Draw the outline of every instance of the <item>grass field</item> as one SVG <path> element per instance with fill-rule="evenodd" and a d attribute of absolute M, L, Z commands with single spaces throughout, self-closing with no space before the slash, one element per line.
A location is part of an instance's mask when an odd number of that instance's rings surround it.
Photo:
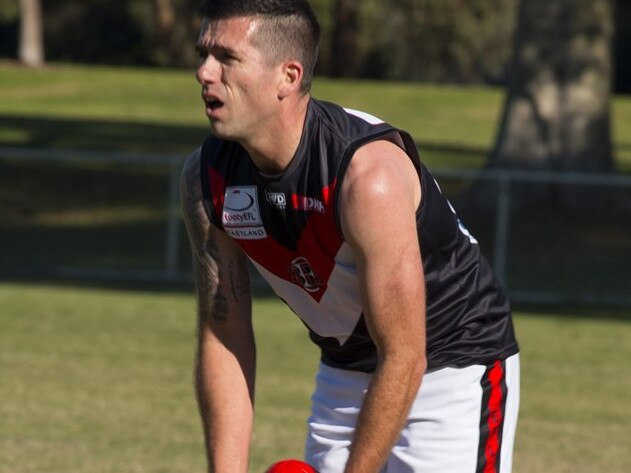
<path fill-rule="evenodd" d="M 194 301 L 190 292 L 138 291 L 11 283 L 0 282 L 0 473 L 35 473 L 182 472 L 203 471 L 203 451 L 192 387 L 194 331 Z M 522 309 L 515 318 L 522 349 L 522 416 L 519 425 L 514 472 L 519 473 L 625 473 L 631 471 L 628 435 L 631 430 L 631 410 L 628 405 L 631 388 L 631 314 L 627 311 Z M 159 166 L 30 163 L 8 158 L 0 163 L 0 268 L 68 266 L 161 268 L 169 170 Z M 208 132 L 192 72 L 55 65 L 38 72 L 0 63 L 0 146 L 172 152 L 186 155 Z M 412 132 L 421 144 L 424 158 L 431 168 L 478 168 L 493 142 L 503 96 L 501 88 L 316 80 L 314 95 L 368 111 Z M 561 219 L 553 208 L 518 214 L 511 233 L 511 280 L 544 289 L 571 285 L 577 292 L 593 290 L 597 274 L 608 288 L 628 295 L 631 220 L 627 211 L 565 214 Z M 317 355 L 306 339 L 304 328 L 284 306 L 272 300 L 257 299 L 255 320 L 259 343 L 258 404 L 251 473 L 259 473 L 277 458 L 300 455 L 306 415 Z M 631 97 L 615 97 L 612 104 L 615 151 L 620 170 L 631 174 Z M 473 232 L 492 247 L 492 227 L 483 222 Z M 188 247 L 184 240 L 180 249 L 183 270 L 188 266 Z"/>
<path fill-rule="evenodd" d="M 195 332 L 193 295 L 186 293 L 142 292 L 31 285 L 0 284 L 0 473 L 166 473 L 203 471 L 204 457 L 192 385 L 192 369 Z M 572 316 L 518 310 L 515 320 L 522 351 L 522 406 L 516 445 L 514 472 L 519 473 L 625 473 L 631 471 L 631 452 L 628 447 L 631 413 L 628 404 L 631 387 L 631 325 L 627 314 L 619 312 L 579 313 Z M 255 323 L 259 352 L 256 422 L 250 472 L 260 473 L 275 459 L 300 456 L 317 353 L 308 343 L 303 325 L 277 300 L 255 300 Z"/>
<path fill-rule="evenodd" d="M 187 153 L 207 134 L 207 124 L 202 109 L 198 86 L 191 71 L 52 65 L 40 71 L 26 69 L 0 62 L 0 142 L 4 145 L 73 148 L 167 151 Z M 426 162 L 432 167 L 480 167 L 493 144 L 505 90 L 495 87 L 463 87 L 408 83 L 332 80 L 317 78 L 314 85 L 314 96 L 372 113 L 411 133 L 419 141 Z M 612 101 L 614 147 L 619 169 L 631 173 L 631 97 L 619 96 Z"/>

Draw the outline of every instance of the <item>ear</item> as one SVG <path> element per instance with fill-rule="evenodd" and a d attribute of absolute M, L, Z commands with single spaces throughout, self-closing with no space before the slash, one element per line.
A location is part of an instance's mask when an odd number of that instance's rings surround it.
<path fill-rule="evenodd" d="M 281 100 L 300 90 L 301 85 L 304 73 L 303 65 L 297 61 L 288 61 L 282 64 L 282 79 L 278 91 L 278 96 Z"/>

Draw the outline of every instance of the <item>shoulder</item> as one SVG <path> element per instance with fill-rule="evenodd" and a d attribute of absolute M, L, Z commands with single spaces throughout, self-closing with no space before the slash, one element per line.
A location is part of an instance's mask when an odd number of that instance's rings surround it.
<path fill-rule="evenodd" d="M 384 140 L 376 140 L 361 146 L 355 153 L 350 162 L 343 181 L 340 193 L 340 219 L 343 233 L 349 237 L 356 221 L 371 218 L 374 224 L 386 224 L 389 217 L 399 214 L 413 216 L 420 203 L 421 194 L 420 181 L 418 174 L 408 155 L 397 144 Z"/>
<path fill-rule="evenodd" d="M 180 178 L 180 188 L 182 193 L 191 193 L 198 189 L 201 197 L 201 182 L 200 175 L 201 159 L 202 147 L 200 146 L 191 153 L 187 158 L 183 166 Z"/>
<path fill-rule="evenodd" d="M 420 185 L 417 170 L 404 150 L 390 141 L 384 140 L 376 140 L 362 145 L 354 154 L 350 162 L 343 182 L 342 195 L 347 199 L 352 198 L 358 193 L 362 196 L 375 194 L 385 196 L 389 195 L 396 196 L 411 193 L 412 198 L 420 196 Z"/>
<path fill-rule="evenodd" d="M 188 155 L 184 163 L 182 170 L 182 174 L 186 175 L 194 173 L 199 173 L 200 169 L 201 161 L 202 145 Z"/>

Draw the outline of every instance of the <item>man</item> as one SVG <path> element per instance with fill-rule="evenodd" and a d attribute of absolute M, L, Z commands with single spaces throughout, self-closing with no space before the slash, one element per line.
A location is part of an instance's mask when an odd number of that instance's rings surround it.
<path fill-rule="evenodd" d="M 182 209 L 192 245 L 199 314 L 199 344 L 197 364 L 197 389 L 210 470 L 219 473 L 246 473 L 252 425 L 255 375 L 255 344 L 251 321 L 251 302 L 247 260 L 252 262 L 275 291 L 307 325 L 311 338 L 322 350 L 306 445 L 306 461 L 322 473 L 509 472 L 518 405 L 519 361 L 508 304 L 472 237 L 462 227 L 428 171 L 419 160 L 412 138 L 371 116 L 313 99 L 309 93 L 319 38 L 319 26 L 306 0 L 207 0 L 203 8 L 204 19 L 197 45 L 201 58 L 197 76 L 213 134 L 189 158 L 182 173 Z"/>

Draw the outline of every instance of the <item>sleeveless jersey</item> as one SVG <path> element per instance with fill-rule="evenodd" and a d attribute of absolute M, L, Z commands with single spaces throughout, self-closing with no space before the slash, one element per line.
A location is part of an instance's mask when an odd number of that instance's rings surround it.
<path fill-rule="evenodd" d="M 428 369 L 489 363 L 518 352 L 508 302 L 474 240 L 463 227 L 428 170 L 420 161 L 414 141 L 408 134 L 364 113 L 345 109 L 330 103 L 310 99 L 302 136 L 295 155 L 287 168 L 279 175 L 267 175 L 258 170 L 245 150 L 239 144 L 210 136 L 201 148 L 201 174 L 205 208 L 212 223 L 225 232 L 242 248 L 256 268 L 276 293 L 302 320 L 309 330 L 310 337 L 321 349 L 323 363 L 336 368 L 372 372 L 377 364 L 376 348 L 369 335 L 362 310 L 353 251 L 344 240 L 340 226 L 339 193 L 346 169 L 356 150 L 368 142 L 381 139 L 389 140 L 401 147 L 415 164 L 421 184 L 422 199 L 417 212 L 418 233 L 426 284 L 426 328 Z"/>

